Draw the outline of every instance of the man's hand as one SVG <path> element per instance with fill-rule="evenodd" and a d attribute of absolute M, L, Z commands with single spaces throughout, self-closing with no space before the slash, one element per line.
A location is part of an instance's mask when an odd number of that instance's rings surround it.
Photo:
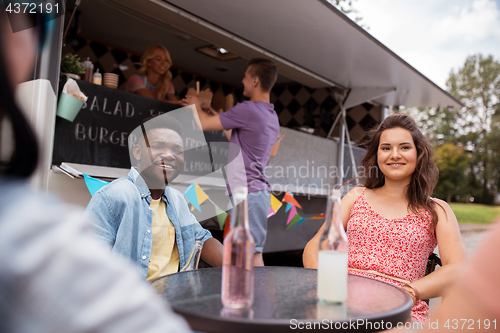
<path fill-rule="evenodd" d="M 193 104 L 195 105 L 197 109 L 201 109 L 200 102 L 197 96 L 191 95 L 186 95 L 184 99 L 182 101 L 182 105 L 185 106 Z"/>
<path fill-rule="evenodd" d="M 194 104 L 196 108 L 200 122 L 201 127 L 203 131 L 213 131 L 224 130 L 219 118 L 219 114 L 210 107 L 208 113 L 201 109 L 200 103 L 199 99 L 195 96 L 191 95 L 187 95 L 183 100 L 183 105 L 185 106 L 189 105 Z"/>

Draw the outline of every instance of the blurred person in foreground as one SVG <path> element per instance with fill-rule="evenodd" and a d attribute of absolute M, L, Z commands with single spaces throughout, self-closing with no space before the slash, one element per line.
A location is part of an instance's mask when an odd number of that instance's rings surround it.
<path fill-rule="evenodd" d="M 182 319 L 171 312 L 167 304 L 144 284 L 132 266 L 119 257 L 112 254 L 95 240 L 88 223 L 82 219 L 81 210 L 63 204 L 54 198 L 28 187 L 27 180 L 36 168 L 38 156 L 37 143 L 33 132 L 14 101 L 14 87 L 27 78 L 35 61 L 35 50 L 43 38 L 43 27 L 39 26 L 13 33 L 2 2 L 0 8 L 0 117 L 2 133 L 0 141 L 0 262 L 0 332 L 189 332 L 188 327 Z M 40 18 L 35 14 L 14 14 L 9 19 L 33 21 Z"/>
<path fill-rule="evenodd" d="M 447 292 L 436 312 L 431 315 L 430 325 L 423 326 L 430 331 L 464 331 L 477 330 L 494 332 L 500 330 L 500 261 L 499 257 L 500 251 L 500 223 L 497 223 L 482 243 L 466 266 L 461 272 L 457 281 Z"/>

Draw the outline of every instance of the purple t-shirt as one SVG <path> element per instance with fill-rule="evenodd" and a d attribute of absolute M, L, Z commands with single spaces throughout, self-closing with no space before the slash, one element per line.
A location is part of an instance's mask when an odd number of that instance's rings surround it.
<path fill-rule="evenodd" d="M 231 185 L 231 179 L 238 178 L 237 174 L 238 166 L 231 168 L 231 161 L 235 160 L 241 149 L 248 186 L 248 192 L 263 190 L 270 190 L 270 186 L 264 174 L 264 169 L 269 161 L 271 151 L 275 143 L 278 139 L 279 131 L 279 121 L 273 104 L 259 101 L 258 102 L 246 101 L 235 106 L 231 109 L 221 114 L 220 119 L 222 125 L 225 130 L 232 130 L 228 159 L 228 180 Z"/>

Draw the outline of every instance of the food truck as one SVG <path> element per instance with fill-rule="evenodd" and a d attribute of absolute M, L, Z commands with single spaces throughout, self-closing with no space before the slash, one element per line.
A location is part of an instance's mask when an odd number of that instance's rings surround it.
<path fill-rule="evenodd" d="M 141 55 L 149 44 L 163 44 L 169 51 L 174 62 L 171 70 L 177 98 L 181 98 L 198 83 L 202 91 L 208 89 L 212 95 L 212 108 L 223 108 L 226 96 L 232 95 L 235 103 L 243 101 L 241 80 L 250 59 L 256 57 L 270 58 L 278 65 L 279 77 L 270 97 L 281 122 L 280 138 L 271 157 L 266 173 L 276 199 L 268 223 L 268 235 L 264 252 L 300 251 L 321 226 L 328 190 L 358 176 L 363 150 L 356 147 L 356 143 L 368 129 L 379 123 L 388 113 L 389 107 L 412 106 L 461 107 L 460 102 L 427 78 L 326 1 L 254 0 L 79 0 L 60 2 L 64 11 L 55 21 L 53 36 L 39 55 L 33 80 L 23 83 L 17 93 L 40 139 L 42 151 L 41 163 L 33 180 L 33 185 L 55 193 L 66 201 L 85 207 L 91 197 L 83 175 L 107 181 L 127 175 L 130 164 L 127 148 L 127 135 L 143 118 L 171 111 L 180 107 L 125 92 L 126 81 L 136 70 Z M 225 211 L 225 184 L 213 161 L 202 160 L 205 144 L 186 137 L 185 146 L 192 151 L 192 159 L 184 168 L 189 177 L 177 180 L 178 189 L 183 193 L 195 182 L 211 200 L 202 201 L 193 212 L 204 226 L 221 237 L 223 224 L 214 209 L 215 205 Z M 115 73 L 119 80 L 115 89 L 76 79 L 80 89 L 88 98 L 73 122 L 56 116 L 66 77 L 60 71 L 60 58 L 68 53 L 77 55 L 83 60 L 88 59 L 100 73 Z M 288 204 L 278 207 L 286 193 L 292 194 L 298 203 L 292 210 Z M 223 133 L 212 132 L 205 135 L 206 142 L 224 142 Z M 227 152 L 221 147 L 218 158 L 222 159 Z M 342 189 L 356 185 L 354 181 Z"/>

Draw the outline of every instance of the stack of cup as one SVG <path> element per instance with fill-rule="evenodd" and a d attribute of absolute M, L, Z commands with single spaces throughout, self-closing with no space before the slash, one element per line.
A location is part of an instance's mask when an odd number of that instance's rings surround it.
<path fill-rule="evenodd" d="M 117 74 L 111 73 L 104 73 L 103 78 L 103 85 L 107 87 L 116 89 L 118 86 L 119 77 Z"/>

